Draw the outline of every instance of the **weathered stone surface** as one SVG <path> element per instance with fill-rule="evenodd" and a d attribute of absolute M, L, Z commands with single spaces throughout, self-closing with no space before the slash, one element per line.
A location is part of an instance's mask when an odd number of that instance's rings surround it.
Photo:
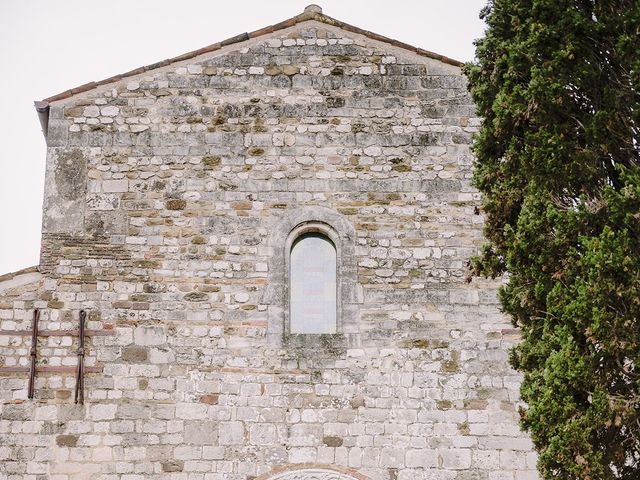
<path fill-rule="evenodd" d="M 121 356 L 122 360 L 126 362 L 137 363 L 144 362 L 148 359 L 149 353 L 147 349 L 141 347 L 132 346 L 123 348 Z"/>
<path fill-rule="evenodd" d="M 178 460 L 168 460 L 161 463 L 163 472 L 182 472 L 184 467 L 184 461 Z"/>
<path fill-rule="evenodd" d="M 169 210 L 183 210 L 186 206 L 186 201 L 181 199 L 171 199 L 166 202 L 166 208 Z"/>
<path fill-rule="evenodd" d="M 56 445 L 66 447 L 74 447 L 77 445 L 78 441 L 78 436 L 76 435 L 58 435 L 56 438 Z"/>
<path fill-rule="evenodd" d="M 134 340 L 137 345 L 145 346 L 160 345 L 165 344 L 166 340 L 166 333 L 163 327 L 157 326 L 140 326 L 135 329 L 134 334 Z"/>
<path fill-rule="evenodd" d="M 276 474 L 272 476 L 266 477 L 269 480 L 356 480 L 356 477 L 351 476 L 351 475 L 332 470 L 317 468 L 303 468 L 305 469 L 300 469 Z"/>
<path fill-rule="evenodd" d="M 51 105 L 40 274 L 0 282 L 0 329 L 29 330 L 33 308 L 41 308 L 40 329 L 76 329 L 80 308 L 88 312 L 88 328 L 114 333 L 87 338 L 85 365 L 103 368 L 101 373 L 86 373 L 85 406 L 73 404 L 74 374 L 37 374 L 35 401 L 27 400 L 25 373 L 0 376 L 0 462 L 11 478 L 101 478 L 133 480 L 150 477 L 281 480 L 535 479 L 531 441 L 518 430 L 518 375 L 507 366 L 507 351 L 519 338 L 495 303 L 499 281 L 476 279 L 466 284 L 467 262 L 483 243 L 479 194 L 470 185 L 473 159 L 469 142 L 478 125 L 460 68 L 327 25 L 307 22 L 185 61 L 144 72 L 100 89 L 86 91 Z M 288 251 L 292 230 L 313 224 L 326 225 L 338 250 L 337 334 L 288 335 Z M 77 339 L 47 336 L 38 345 L 38 362 L 74 368 L 77 356 Z M 6 366 L 28 365 L 29 336 L 0 336 L 0 357 Z"/>

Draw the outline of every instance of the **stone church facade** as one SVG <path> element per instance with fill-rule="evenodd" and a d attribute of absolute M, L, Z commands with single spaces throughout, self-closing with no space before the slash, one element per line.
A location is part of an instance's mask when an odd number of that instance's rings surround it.
<path fill-rule="evenodd" d="M 476 278 L 469 283 L 467 262 L 483 242 L 478 192 L 471 186 L 471 138 L 478 125 L 459 62 L 338 22 L 311 5 L 304 13 L 282 23 L 37 102 L 48 148 L 40 266 L 0 277 L 0 479 L 355 480 L 536 480 L 532 443 L 518 428 L 518 375 L 508 367 L 507 356 L 518 335 L 498 309 L 497 282 Z M 295 254 L 307 238 L 321 242 L 332 257 L 320 266 L 313 244 Z M 79 345 L 80 319 L 86 316 L 84 350 Z M 32 322 L 37 309 L 38 335 L 32 346 Z M 307 315 L 298 326 L 293 302 Z M 332 298 L 316 302 L 316 289 Z M 300 264 L 301 280 L 291 278 Z"/>

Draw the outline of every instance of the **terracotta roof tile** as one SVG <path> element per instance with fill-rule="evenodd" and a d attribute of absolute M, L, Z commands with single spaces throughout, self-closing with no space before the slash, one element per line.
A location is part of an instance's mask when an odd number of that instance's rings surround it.
<path fill-rule="evenodd" d="M 96 85 L 99 86 L 115 82 L 120 80 L 125 76 L 127 75 L 123 74 L 120 74 L 115 76 L 96 82 Z"/>
<path fill-rule="evenodd" d="M 250 39 L 249 34 L 245 32 L 245 33 L 240 34 L 220 42 L 222 47 L 229 45 L 242 42 Z"/>
<path fill-rule="evenodd" d="M 271 33 L 275 32 L 274 27 L 271 26 L 263 28 L 262 29 L 251 32 L 248 34 L 250 38 L 254 38 Z"/>
<path fill-rule="evenodd" d="M 293 17 L 293 18 L 280 22 L 272 26 L 273 30 L 275 31 L 290 27 L 295 25 L 300 22 L 295 19 L 298 17 Z"/>
<path fill-rule="evenodd" d="M 195 56 L 199 55 L 212 52 L 218 50 L 222 47 L 221 43 L 216 43 L 205 47 L 201 48 L 193 52 L 194 53 L 197 55 Z"/>
<path fill-rule="evenodd" d="M 123 78 L 126 77 L 137 75 L 143 73 L 149 69 L 148 67 L 144 66 L 137 68 L 127 72 L 120 74 L 119 76 Z"/>
<path fill-rule="evenodd" d="M 169 65 L 171 62 L 167 59 L 160 61 L 149 65 L 148 68 L 150 70 L 163 67 Z"/>

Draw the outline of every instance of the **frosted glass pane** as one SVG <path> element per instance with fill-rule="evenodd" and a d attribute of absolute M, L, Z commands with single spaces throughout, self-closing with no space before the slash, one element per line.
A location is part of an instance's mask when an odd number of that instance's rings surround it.
<path fill-rule="evenodd" d="M 290 258 L 290 333 L 318 334 L 336 333 L 336 250 L 333 244 L 325 237 L 319 234 L 305 234 L 296 241 L 292 248 Z"/>

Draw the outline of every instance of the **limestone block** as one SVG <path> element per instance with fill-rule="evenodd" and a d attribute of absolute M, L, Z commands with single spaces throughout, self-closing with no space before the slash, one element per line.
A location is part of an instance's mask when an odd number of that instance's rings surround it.
<path fill-rule="evenodd" d="M 112 420 L 116 418 L 115 416 L 118 406 L 113 404 L 100 404 L 96 405 L 92 405 L 90 408 L 90 418 L 95 421 Z"/>
<path fill-rule="evenodd" d="M 134 333 L 134 344 L 142 346 L 149 346 L 164 345 L 166 342 L 166 337 L 165 328 L 158 326 L 140 326 L 135 328 Z"/>
<path fill-rule="evenodd" d="M 218 434 L 218 426 L 216 422 L 208 421 L 200 421 L 196 422 L 186 422 L 184 429 L 184 439 L 185 443 L 199 445 L 213 445 L 217 442 Z"/>
<path fill-rule="evenodd" d="M 381 449 L 380 460 L 380 466 L 389 468 L 399 468 L 405 466 L 405 453 L 404 449 L 400 448 L 393 448 L 385 447 Z"/>
<path fill-rule="evenodd" d="M 442 464 L 444 468 L 457 470 L 460 469 L 468 469 L 471 465 L 471 449 L 439 449 L 438 451 Z"/>
<path fill-rule="evenodd" d="M 187 460 L 198 459 L 202 458 L 202 447 L 198 446 L 179 446 L 174 449 L 173 454 L 175 459 L 180 460 Z"/>
<path fill-rule="evenodd" d="M 200 404 L 186 403 L 177 403 L 175 413 L 177 419 L 194 420 L 203 420 L 207 418 L 207 405 Z"/>
<path fill-rule="evenodd" d="M 101 108 L 100 111 L 101 115 L 105 116 L 106 117 L 114 117 L 118 115 L 120 110 L 117 106 L 111 106 L 106 106 Z"/>
<path fill-rule="evenodd" d="M 276 429 L 275 425 L 263 423 L 254 424 L 249 427 L 249 443 L 253 445 L 270 445 L 275 444 L 277 440 Z"/>
<path fill-rule="evenodd" d="M 125 178 L 120 180 L 106 180 L 102 181 L 102 191 L 106 193 L 119 193 L 128 191 L 128 182 Z"/>
<path fill-rule="evenodd" d="M 219 445 L 242 445 L 245 441 L 245 428 L 243 422 L 231 421 L 229 422 L 220 422 L 219 427 Z"/>
<path fill-rule="evenodd" d="M 289 450 L 288 461 L 293 464 L 302 463 L 313 463 L 316 461 L 317 455 L 316 449 L 311 447 L 296 447 Z"/>

